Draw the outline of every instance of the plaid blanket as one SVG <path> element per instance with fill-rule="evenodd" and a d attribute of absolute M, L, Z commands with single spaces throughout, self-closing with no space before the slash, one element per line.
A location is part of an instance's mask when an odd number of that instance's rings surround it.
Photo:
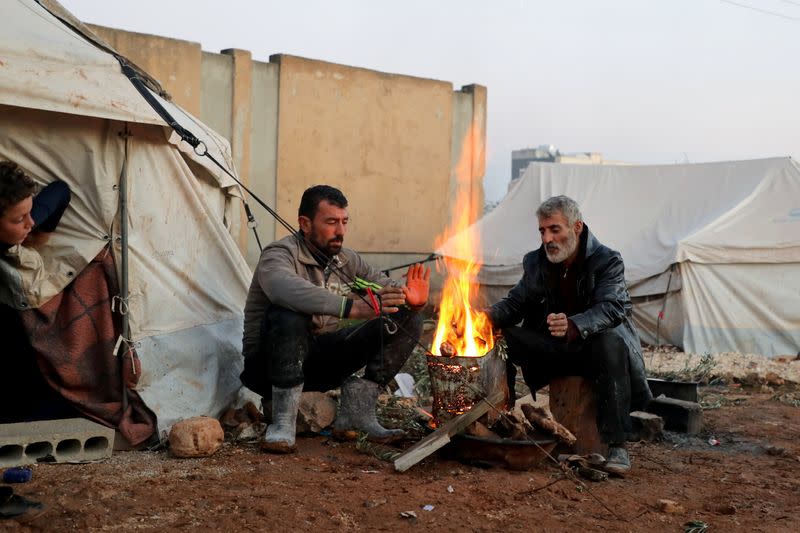
<path fill-rule="evenodd" d="M 105 425 L 117 428 L 130 444 L 139 445 L 154 433 L 156 427 L 154 414 L 148 409 L 133 388 L 140 374 L 139 361 L 134 350 L 121 346 L 119 358 L 112 353 L 122 329 L 122 316 L 111 311 L 112 297 L 119 294 L 115 264 L 107 249 L 99 254 L 75 279 L 65 290 L 37 309 L 26 310 L 21 313 L 22 321 L 36 356 L 37 364 L 46 382 L 85 416 Z M 128 390 L 128 404 L 124 412 L 122 404 L 123 382 Z"/>

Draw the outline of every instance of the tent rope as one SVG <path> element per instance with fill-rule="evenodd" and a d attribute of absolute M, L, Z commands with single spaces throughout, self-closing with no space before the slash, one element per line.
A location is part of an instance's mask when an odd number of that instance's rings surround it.
<path fill-rule="evenodd" d="M 262 200 L 230 171 L 211 155 L 203 141 L 199 139 L 190 131 L 178 123 L 152 94 L 138 74 L 127 62 L 122 56 L 115 55 L 121 66 L 123 72 L 141 95 L 163 120 L 180 136 L 183 141 L 192 146 L 196 155 L 207 158 L 232 179 L 292 235 L 303 235 L 300 231 L 295 229 L 273 209 Z M 327 268 L 337 273 L 338 277 L 353 285 L 357 280 L 345 272 L 330 258 L 313 243 L 307 240 L 305 242 L 309 250 L 316 259 Z M 399 330 L 422 347 L 419 339 L 412 335 L 395 321 L 382 311 L 382 305 L 379 305 L 377 316 L 382 321 L 387 333 L 392 334 Z M 255 228 L 256 222 L 243 196 L 242 199 L 248 219 L 248 225 L 251 225 L 260 248 L 260 242 Z M 372 305 L 366 295 L 355 292 L 356 296 L 366 303 Z M 383 358 L 383 338 L 380 340 L 381 358 Z"/>
<path fill-rule="evenodd" d="M 112 353 L 112 355 L 120 357 L 124 353 L 131 354 L 131 367 L 133 375 L 137 375 L 136 367 L 135 363 L 135 359 L 132 355 L 135 349 L 136 344 L 133 340 L 122 335 L 119 335 Z M 125 352 L 121 352 L 120 349 L 124 343 L 126 349 Z"/>
<path fill-rule="evenodd" d="M 167 124 L 174 131 L 186 142 L 195 149 L 195 153 L 202 155 L 197 152 L 198 145 L 203 144 L 205 153 L 209 153 L 203 142 L 199 139 L 190 131 L 179 124 L 151 93 L 142 77 L 130 65 L 125 58 L 115 53 L 115 57 L 120 64 L 123 73 L 146 101 Z M 257 230 L 257 223 L 243 194 L 242 200 L 249 227 L 253 232 L 260 251 L 263 250 Z M 214 160 L 218 167 L 229 175 L 233 175 L 220 164 Z M 241 185 L 240 181 L 236 180 Z"/>
<path fill-rule="evenodd" d="M 124 298 L 119 295 L 113 295 L 111 303 L 111 309 L 112 313 L 117 311 L 116 306 L 119 305 L 119 314 L 124 315 L 128 314 L 129 310 L 129 297 Z"/>

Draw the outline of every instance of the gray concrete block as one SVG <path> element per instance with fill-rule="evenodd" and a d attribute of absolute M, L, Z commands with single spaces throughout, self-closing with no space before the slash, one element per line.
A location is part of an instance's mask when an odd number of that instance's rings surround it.
<path fill-rule="evenodd" d="M 106 427 L 85 419 L 76 418 L 58 420 L 8 424 L 0 424 L 0 467 L 4 468 L 33 464 L 39 462 L 76 462 L 103 459 L 111 456 L 114 440 L 114 429 Z"/>
<path fill-rule="evenodd" d="M 647 378 L 648 384 L 654 398 L 663 395 L 670 398 L 693 402 L 698 402 L 698 382 L 671 381 L 655 378 Z"/>
<path fill-rule="evenodd" d="M 664 425 L 663 419 L 659 416 L 650 413 L 639 411 L 630 412 L 630 416 L 633 424 L 633 428 L 637 435 L 639 440 L 650 441 L 659 441 L 663 437 Z"/>
<path fill-rule="evenodd" d="M 646 411 L 659 416 L 664 419 L 664 426 L 667 430 L 683 432 L 692 435 L 700 433 L 703 429 L 703 417 L 702 408 L 698 403 L 659 396 L 651 401 Z"/>

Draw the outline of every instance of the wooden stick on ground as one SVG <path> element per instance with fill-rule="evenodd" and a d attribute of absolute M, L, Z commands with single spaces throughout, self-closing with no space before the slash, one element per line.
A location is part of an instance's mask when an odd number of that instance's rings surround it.
<path fill-rule="evenodd" d="M 450 442 L 451 437 L 460 433 L 484 414 L 494 408 L 501 409 L 504 398 L 504 393 L 498 391 L 474 405 L 472 409 L 446 422 L 438 429 L 407 450 L 394 461 L 395 469 L 400 472 L 404 472 Z"/>

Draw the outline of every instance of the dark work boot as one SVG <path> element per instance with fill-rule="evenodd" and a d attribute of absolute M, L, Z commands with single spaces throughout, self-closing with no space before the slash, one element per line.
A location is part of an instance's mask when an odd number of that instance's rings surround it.
<path fill-rule="evenodd" d="M 623 445 L 617 445 L 611 444 L 609 447 L 608 457 L 603 468 L 607 472 L 619 475 L 623 475 L 629 471 L 631 467 L 630 460 L 627 451 Z"/>
<path fill-rule="evenodd" d="M 296 449 L 295 442 L 296 422 L 303 384 L 287 388 L 272 387 L 272 422 L 268 427 L 261 444 L 261 450 L 272 453 L 293 453 Z"/>
<path fill-rule="evenodd" d="M 386 443 L 395 440 L 405 433 L 400 429 L 387 429 L 380 425 L 377 419 L 375 410 L 378 396 L 382 388 L 379 384 L 369 380 L 354 377 L 350 377 L 342 384 L 340 405 L 334 425 L 334 436 L 339 439 L 354 440 L 360 431 L 366 433 L 368 440 L 376 442 Z"/>

